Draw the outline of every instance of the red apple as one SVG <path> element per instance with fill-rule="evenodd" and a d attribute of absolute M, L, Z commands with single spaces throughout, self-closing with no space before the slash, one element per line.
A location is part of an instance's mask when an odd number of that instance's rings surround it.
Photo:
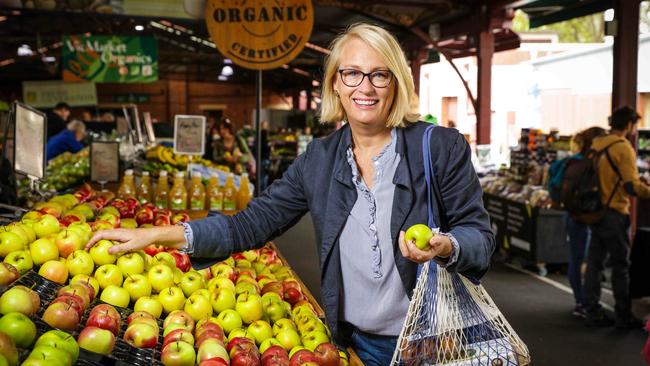
<path fill-rule="evenodd" d="M 20 277 L 18 270 L 12 265 L 4 262 L 0 262 L 0 285 L 6 286 L 10 284 Z"/>
<path fill-rule="evenodd" d="M 169 343 L 178 341 L 182 341 L 194 346 L 195 344 L 195 339 L 191 332 L 185 329 L 175 329 L 164 337 L 162 349 Z"/>
<path fill-rule="evenodd" d="M 191 265 L 190 259 L 188 254 L 184 253 L 180 253 L 180 252 L 176 250 L 173 250 L 169 253 L 174 257 L 175 263 L 177 268 L 184 272 L 188 271 L 192 268 Z"/>
<path fill-rule="evenodd" d="M 244 337 L 236 337 L 228 341 L 226 349 L 227 350 L 229 354 L 233 348 L 237 345 L 241 343 L 249 343 L 253 345 L 254 345 L 254 341 L 248 338 Z"/>
<path fill-rule="evenodd" d="M 284 300 L 293 305 L 302 300 L 303 299 L 303 295 L 300 290 L 292 287 L 290 287 L 285 289 L 284 294 Z"/>
<path fill-rule="evenodd" d="M 85 327 L 79 335 L 77 340 L 79 347 L 95 353 L 106 355 L 111 353 L 115 344 L 115 335 L 111 332 L 107 330 L 91 326 L 92 327 Z"/>
<path fill-rule="evenodd" d="M 197 335 L 195 345 L 198 349 L 200 347 L 202 343 L 208 340 L 216 340 L 220 342 L 222 344 L 224 344 L 224 338 L 223 332 L 220 333 L 213 330 L 208 330 L 203 332 L 199 335 Z"/>
<path fill-rule="evenodd" d="M 195 334 L 199 338 L 204 332 L 211 331 L 221 335 L 218 338 L 222 341 L 224 341 L 225 336 L 223 330 L 219 324 L 212 322 L 207 321 L 209 322 L 205 322 L 201 323 L 200 327 L 198 326 L 196 327 Z"/>
<path fill-rule="evenodd" d="M 138 318 L 146 318 L 156 320 L 154 316 L 147 312 L 143 311 L 135 311 L 129 315 L 127 319 L 127 325 L 131 325 L 132 321 Z"/>
<path fill-rule="evenodd" d="M 91 312 L 86 323 L 86 327 L 92 326 L 95 327 L 111 331 L 114 335 L 118 335 L 120 328 L 120 320 L 115 318 L 108 309 L 103 311 L 95 311 Z"/>
<path fill-rule="evenodd" d="M 42 318 L 46 323 L 55 328 L 70 332 L 76 329 L 80 319 L 78 311 L 73 308 L 71 304 L 67 304 L 62 302 L 54 303 L 48 306 L 43 315 Z"/>
<path fill-rule="evenodd" d="M 314 353 L 316 355 L 317 363 L 321 366 L 339 366 L 339 359 L 340 358 L 337 347 L 331 343 L 322 343 L 315 348 Z"/>
<path fill-rule="evenodd" d="M 78 319 L 81 319 L 85 310 L 82 304 L 82 300 L 79 296 L 73 295 L 61 295 L 54 299 L 50 304 L 59 303 L 63 303 L 72 307 L 78 314 Z"/>
<path fill-rule="evenodd" d="M 214 357 L 209 359 L 201 361 L 198 366 L 229 366 L 229 363 L 225 360 L 219 357 Z"/>
<path fill-rule="evenodd" d="M 261 361 L 258 354 L 251 351 L 243 351 L 237 353 L 231 357 L 230 366 L 261 366 Z"/>
<path fill-rule="evenodd" d="M 139 226 L 146 224 L 152 224 L 154 221 L 154 212 L 151 208 L 147 207 L 142 207 L 141 209 L 136 212 L 135 217 L 136 221 Z"/>
<path fill-rule="evenodd" d="M 317 360 L 316 355 L 312 352 L 306 349 L 297 351 L 291 358 L 290 361 L 290 366 L 298 366 L 308 362 L 313 362 L 317 364 Z"/>
<path fill-rule="evenodd" d="M 113 318 L 117 321 L 121 321 L 121 317 L 120 315 L 114 307 L 108 304 L 102 304 L 95 306 L 91 311 L 89 315 L 90 316 L 91 316 L 95 313 L 105 313 L 109 316 Z"/>
<path fill-rule="evenodd" d="M 157 344 L 158 338 L 158 329 L 155 328 L 148 324 L 142 323 L 134 323 L 129 326 L 126 330 L 124 334 L 123 339 L 128 343 L 138 348 L 155 348 Z"/>
<path fill-rule="evenodd" d="M 166 247 L 165 247 L 162 245 L 150 245 L 146 247 L 145 246 L 144 251 L 145 253 L 153 257 L 154 256 L 159 253 L 165 251 Z"/>
<path fill-rule="evenodd" d="M 281 296 L 283 296 L 284 291 L 282 283 L 278 281 L 275 281 L 268 283 L 262 288 L 261 293 L 262 294 L 264 294 L 268 292 L 274 292 L 280 295 Z"/>

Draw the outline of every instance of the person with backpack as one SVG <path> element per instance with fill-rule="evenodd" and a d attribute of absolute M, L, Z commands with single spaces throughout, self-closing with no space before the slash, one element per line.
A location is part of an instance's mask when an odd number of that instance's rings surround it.
<path fill-rule="evenodd" d="M 607 135 L 594 139 L 592 149 L 597 152 L 596 164 L 601 202 L 605 207 L 601 218 L 591 226 L 592 234 L 589 251 L 584 293 L 587 316 L 585 321 L 587 326 L 609 326 L 615 324 L 617 328 L 625 329 L 640 328 L 642 323 L 632 315 L 630 308 L 629 287 L 630 245 L 628 232 L 630 225 L 629 213 L 630 205 L 629 195 L 644 198 L 650 198 L 650 186 L 642 182 L 637 170 L 635 149 L 626 137 L 636 133 L 639 116 L 633 108 L 623 107 L 614 111 L 609 122 L 612 131 Z M 615 320 L 606 315 L 599 303 L 601 291 L 601 277 L 606 258 L 609 253 L 612 270 L 612 284 L 615 301 Z"/>

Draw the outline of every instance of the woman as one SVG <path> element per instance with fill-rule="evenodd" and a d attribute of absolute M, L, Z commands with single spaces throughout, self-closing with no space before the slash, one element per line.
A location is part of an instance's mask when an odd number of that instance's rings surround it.
<path fill-rule="evenodd" d="M 471 163 L 469 146 L 457 130 L 438 127 L 433 130 L 431 153 L 441 198 L 434 208 L 436 219 L 448 231 L 431 239 L 429 250 L 419 250 L 412 242 L 404 242 L 404 230 L 415 224 L 427 222 L 427 189 L 424 176 L 421 139 L 428 124 L 418 122 L 413 103 L 416 99 L 413 82 L 405 57 L 395 38 L 381 27 L 357 23 L 334 41 L 325 65 L 321 118 L 323 122 L 348 121 L 343 127 L 327 137 L 312 141 L 280 179 L 275 181 L 243 211 L 231 217 L 222 216 L 191 222 L 183 227 L 176 226 L 151 229 L 101 231 L 94 236 L 88 247 L 103 237 L 124 243 L 111 248 L 112 252 L 135 250 L 156 242 L 187 250 L 197 257 L 224 257 L 235 251 L 246 250 L 281 233 L 309 211 L 313 219 L 320 262 L 323 305 L 333 337 L 340 345 L 351 345 L 366 365 L 386 365 L 390 363 L 415 284 L 418 264 L 434 259 L 451 271 L 457 271 L 473 279 L 480 279 L 486 271 L 494 248 L 494 239 L 482 201 L 482 192 Z"/>
<path fill-rule="evenodd" d="M 240 174 L 246 172 L 245 168 L 254 160 L 251 152 L 244 139 L 238 136 L 234 133 L 231 121 L 227 117 L 220 122 L 218 128 L 220 139 L 214 141 L 213 161 L 217 163 L 228 166 L 233 173 Z M 253 173 L 249 171 L 248 173 Z"/>

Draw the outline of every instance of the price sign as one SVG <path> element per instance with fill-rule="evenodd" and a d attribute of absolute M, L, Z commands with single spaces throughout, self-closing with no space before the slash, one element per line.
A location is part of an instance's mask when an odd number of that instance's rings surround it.
<path fill-rule="evenodd" d="M 175 115 L 174 136 L 174 153 L 178 154 L 193 155 L 202 155 L 204 154 L 206 119 L 204 116 L 192 115 Z"/>
<path fill-rule="evenodd" d="M 151 116 L 149 112 L 143 112 L 143 116 L 146 133 L 148 142 L 151 143 L 155 143 L 155 135 L 152 122 Z"/>
<path fill-rule="evenodd" d="M 91 143 L 90 150 L 90 166 L 91 180 L 97 182 L 115 182 L 119 181 L 119 142 L 109 141 L 111 142 L 95 141 Z"/>
<path fill-rule="evenodd" d="M 43 179 L 45 175 L 46 151 L 46 118 L 45 114 L 27 105 L 16 102 L 14 105 L 14 116 L 15 120 L 14 127 L 15 144 L 14 145 L 14 171 L 40 179 Z"/>

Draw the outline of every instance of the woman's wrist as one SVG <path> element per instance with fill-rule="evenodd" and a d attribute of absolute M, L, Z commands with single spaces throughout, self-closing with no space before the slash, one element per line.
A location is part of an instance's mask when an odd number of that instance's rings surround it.
<path fill-rule="evenodd" d="M 151 228 L 153 235 L 154 242 L 171 248 L 178 249 L 182 248 L 185 244 L 184 230 L 183 226 L 173 225 L 169 226 L 155 228 Z"/>

